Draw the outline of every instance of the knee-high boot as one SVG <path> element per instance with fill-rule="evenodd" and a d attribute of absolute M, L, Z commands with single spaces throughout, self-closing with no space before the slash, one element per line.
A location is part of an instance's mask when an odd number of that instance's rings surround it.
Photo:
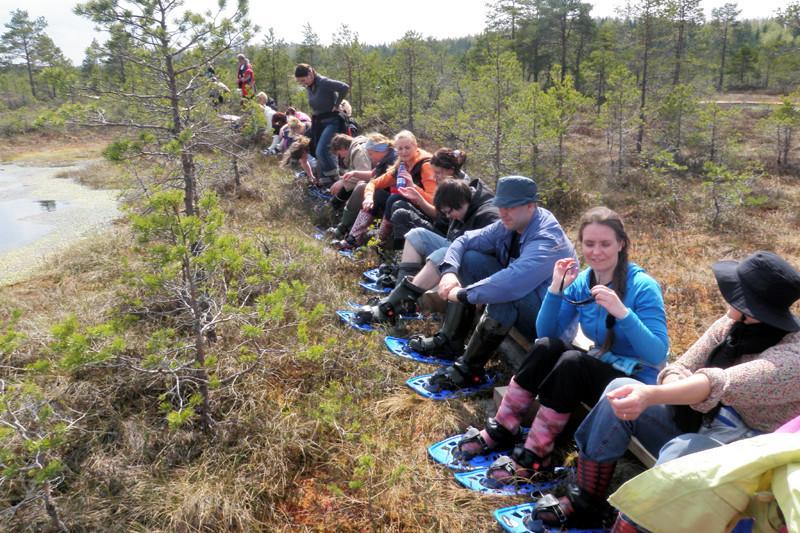
<path fill-rule="evenodd" d="M 548 526 L 581 528 L 608 527 L 615 517 L 612 509 L 606 500 L 617 461 L 607 462 L 594 461 L 580 455 L 577 462 L 575 483 L 568 486 L 566 498 L 557 498 L 551 494 L 546 495 L 538 500 L 535 510 L 525 521 L 525 525 L 531 529 L 535 521 L 540 521 Z"/>
<path fill-rule="evenodd" d="M 438 369 L 431 378 L 429 384 L 429 390 L 436 392 L 446 389 L 451 390 L 474 386 L 482 382 L 485 376 L 484 367 L 505 338 L 512 326 L 503 324 L 484 313 L 470 339 L 463 356 L 459 357 L 452 366 Z"/>
<path fill-rule="evenodd" d="M 495 415 L 487 419 L 485 429 L 478 432 L 475 428 L 468 428 L 464 438 L 458 445 L 459 452 L 466 458 L 491 450 L 500 446 L 513 446 L 520 431 L 520 423 L 523 417 L 531 406 L 535 398 L 534 394 L 518 385 L 513 376 Z"/>

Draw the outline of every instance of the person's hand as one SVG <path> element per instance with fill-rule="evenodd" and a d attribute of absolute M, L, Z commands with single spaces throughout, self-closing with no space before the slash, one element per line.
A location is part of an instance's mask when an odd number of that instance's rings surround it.
<path fill-rule="evenodd" d="M 457 303 L 459 302 L 458 297 L 459 290 L 463 289 L 459 286 L 460 287 L 453 287 L 448 294 L 447 300 L 451 302 Z"/>
<path fill-rule="evenodd" d="M 616 416 L 621 419 L 627 421 L 636 420 L 646 408 L 650 407 L 649 392 L 652 386 L 641 384 L 629 384 L 618 388 L 608 393 L 606 396 Z"/>
<path fill-rule="evenodd" d="M 579 273 L 579 269 L 577 261 L 573 258 L 563 258 L 555 262 L 554 269 L 550 289 L 551 292 L 555 294 L 559 294 L 561 289 L 561 280 L 564 280 L 563 288 L 568 287 L 577 277 Z"/>
<path fill-rule="evenodd" d="M 460 289 L 461 285 L 455 273 L 448 273 L 443 275 L 439 282 L 437 291 L 439 296 L 444 300 L 449 300 L 451 291 L 454 289 Z"/>
<path fill-rule="evenodd" d="M 624 318 L 628 313 L 628 309 L 622 302 L 614 290 L 604 285 L 595 285 L 590 291 L 595 300 L 596 303 L 606 309 L 608 313 L 619 319 Z"/>
<path fill-rule="evenodd" d="M 396 176 L 405 178 L 407 184 L 407 188 L 413 185 L 413 178 L 408 169 L 406 169 L 401 172 L 398 172 Z"/>
<path fill-rule="evenodd" d="M 362 210 L 367 211 L 371 211 L 374 207 L 374 202 L 370 199 L 365 199 L 362 203 Z"/>
<path fill-rule="evenodd" d="M 400 195 L 407 200 L 412 203 L 416 205 L 422 200 L 422 196 L 417 188 L 413 186 L 408 186 L 406 187 L 398 188 L 397 190 Z"/>
<path fill-rule="evenodd" d="M 344 183 L 344 179 L 339 179 L 332 184 L 329 190 L 330 194 L 334 195 L 335 196 L 342 190 Z"/>

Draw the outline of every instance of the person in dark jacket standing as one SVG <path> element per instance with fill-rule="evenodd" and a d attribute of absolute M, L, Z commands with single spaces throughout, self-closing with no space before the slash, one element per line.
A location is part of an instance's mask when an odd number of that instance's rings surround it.
<path fill-rule="evenodd" d="M 320 168 L 320 182 L 323 187 L 328 187 L 338 179 L 338 163 L 335 155 L 331 153 L 330 146 L 333 137 L 338 133 L 346 133 L 346 125 L 340 106 L 349 90 L 349 85 L 343 82 L 325 77 L 317 73 L 310 65 L 302 63 L 295 67 L 295 77 L 297 82 L 306 88 L 309 103 L 312 113 L 312 128 L 310 134 L 314 151 Z"/>
<path fill-rule="evenodd" d="M 481 180 L 476 178 L 470 181 L 460 178 L 447 178 L 440 182 L 434 197 L 434 205 L 438 211 L 450 221 L 446 237 L 424 227 L 415 228 L 407 233 L 402 255 L 398 268 L 396 288 L 386 297 L 382 299 L 375 305 L 364 306 L 356 313 L 356 321 L 361 323 L 392 322 L 396 319 L 398 312 L 412 311 L 416 306 L 416 300 L 426 291 L 436 286 L 440 278 L 439 268 L 450 244 L 467 231 L 479 229 L 495 222 L 499 217 L 498 209 L 493 205 L 494 194 Z"/>

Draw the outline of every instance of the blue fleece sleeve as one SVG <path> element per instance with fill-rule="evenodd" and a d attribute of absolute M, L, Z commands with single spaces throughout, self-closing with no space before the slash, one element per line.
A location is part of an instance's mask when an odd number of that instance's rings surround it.
<path fill-rule="evenodd" d="M 467 287 L 469 303 L 478 304 L 504 303 L 520 299 L 544 283 L 550 280 L 555 262 L 559 258 L 571 256 L 571 247 L 560 243 L 547 236 L 542 236 L 525 245 L 519 258 L 510 263 L 508 267 L 500 270 L 490 276 Z"/>
<path fill-rule="evenodd" d="M 669 347 L 665 310 L 662 294 L 657 282 L 648 275 L 636 276 L 634 286 L 635 296 L 632 308 L 629 307 L 629 314 L 623 319 L 617 320 L 616 325 L 632 345 L 637 356 L 644 361 L 652 365 L 659 365 L 666 360 Z"/>
<path fill-rule="evenodd" d="M 555 294 L 548 290 L 538 314 L 536 322 L 536 332 L 538 337 L 558 338 L 564 332 L 565 328 L 573 324 L 574 320 L 578 313 L 576 306 L 566 303 L 560 294 Z"/>

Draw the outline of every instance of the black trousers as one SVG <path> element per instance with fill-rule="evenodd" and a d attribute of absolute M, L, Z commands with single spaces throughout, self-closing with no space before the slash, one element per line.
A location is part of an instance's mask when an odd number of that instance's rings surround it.
<path fill-rule="evenodd" d="M 582 403 L 592 406 L 597 402 L 607 385 L 614 379 L 625 375 L 608 364 L 568 345 L 559 339 L 541 338 L 536 340 L 526 359 L 515 376 L 516 383 L 534 395 L 538 393 L 540 404 L 561 413 L 571 413 Z"/>
<path fill-rule="evenodd" d="M 396 249 L 402 248 L 405 234 L 409 231 L 415 228 L 423 228 L 440 234 L 432 221 L 420 210 L 405 199 L 399 199 L 392 203 L 391 211 L 387 210 L 387 218 L 390 218 L 393 228 L 393 236 Z M 399 242 L 400 246 L 396 246 Z"/>

